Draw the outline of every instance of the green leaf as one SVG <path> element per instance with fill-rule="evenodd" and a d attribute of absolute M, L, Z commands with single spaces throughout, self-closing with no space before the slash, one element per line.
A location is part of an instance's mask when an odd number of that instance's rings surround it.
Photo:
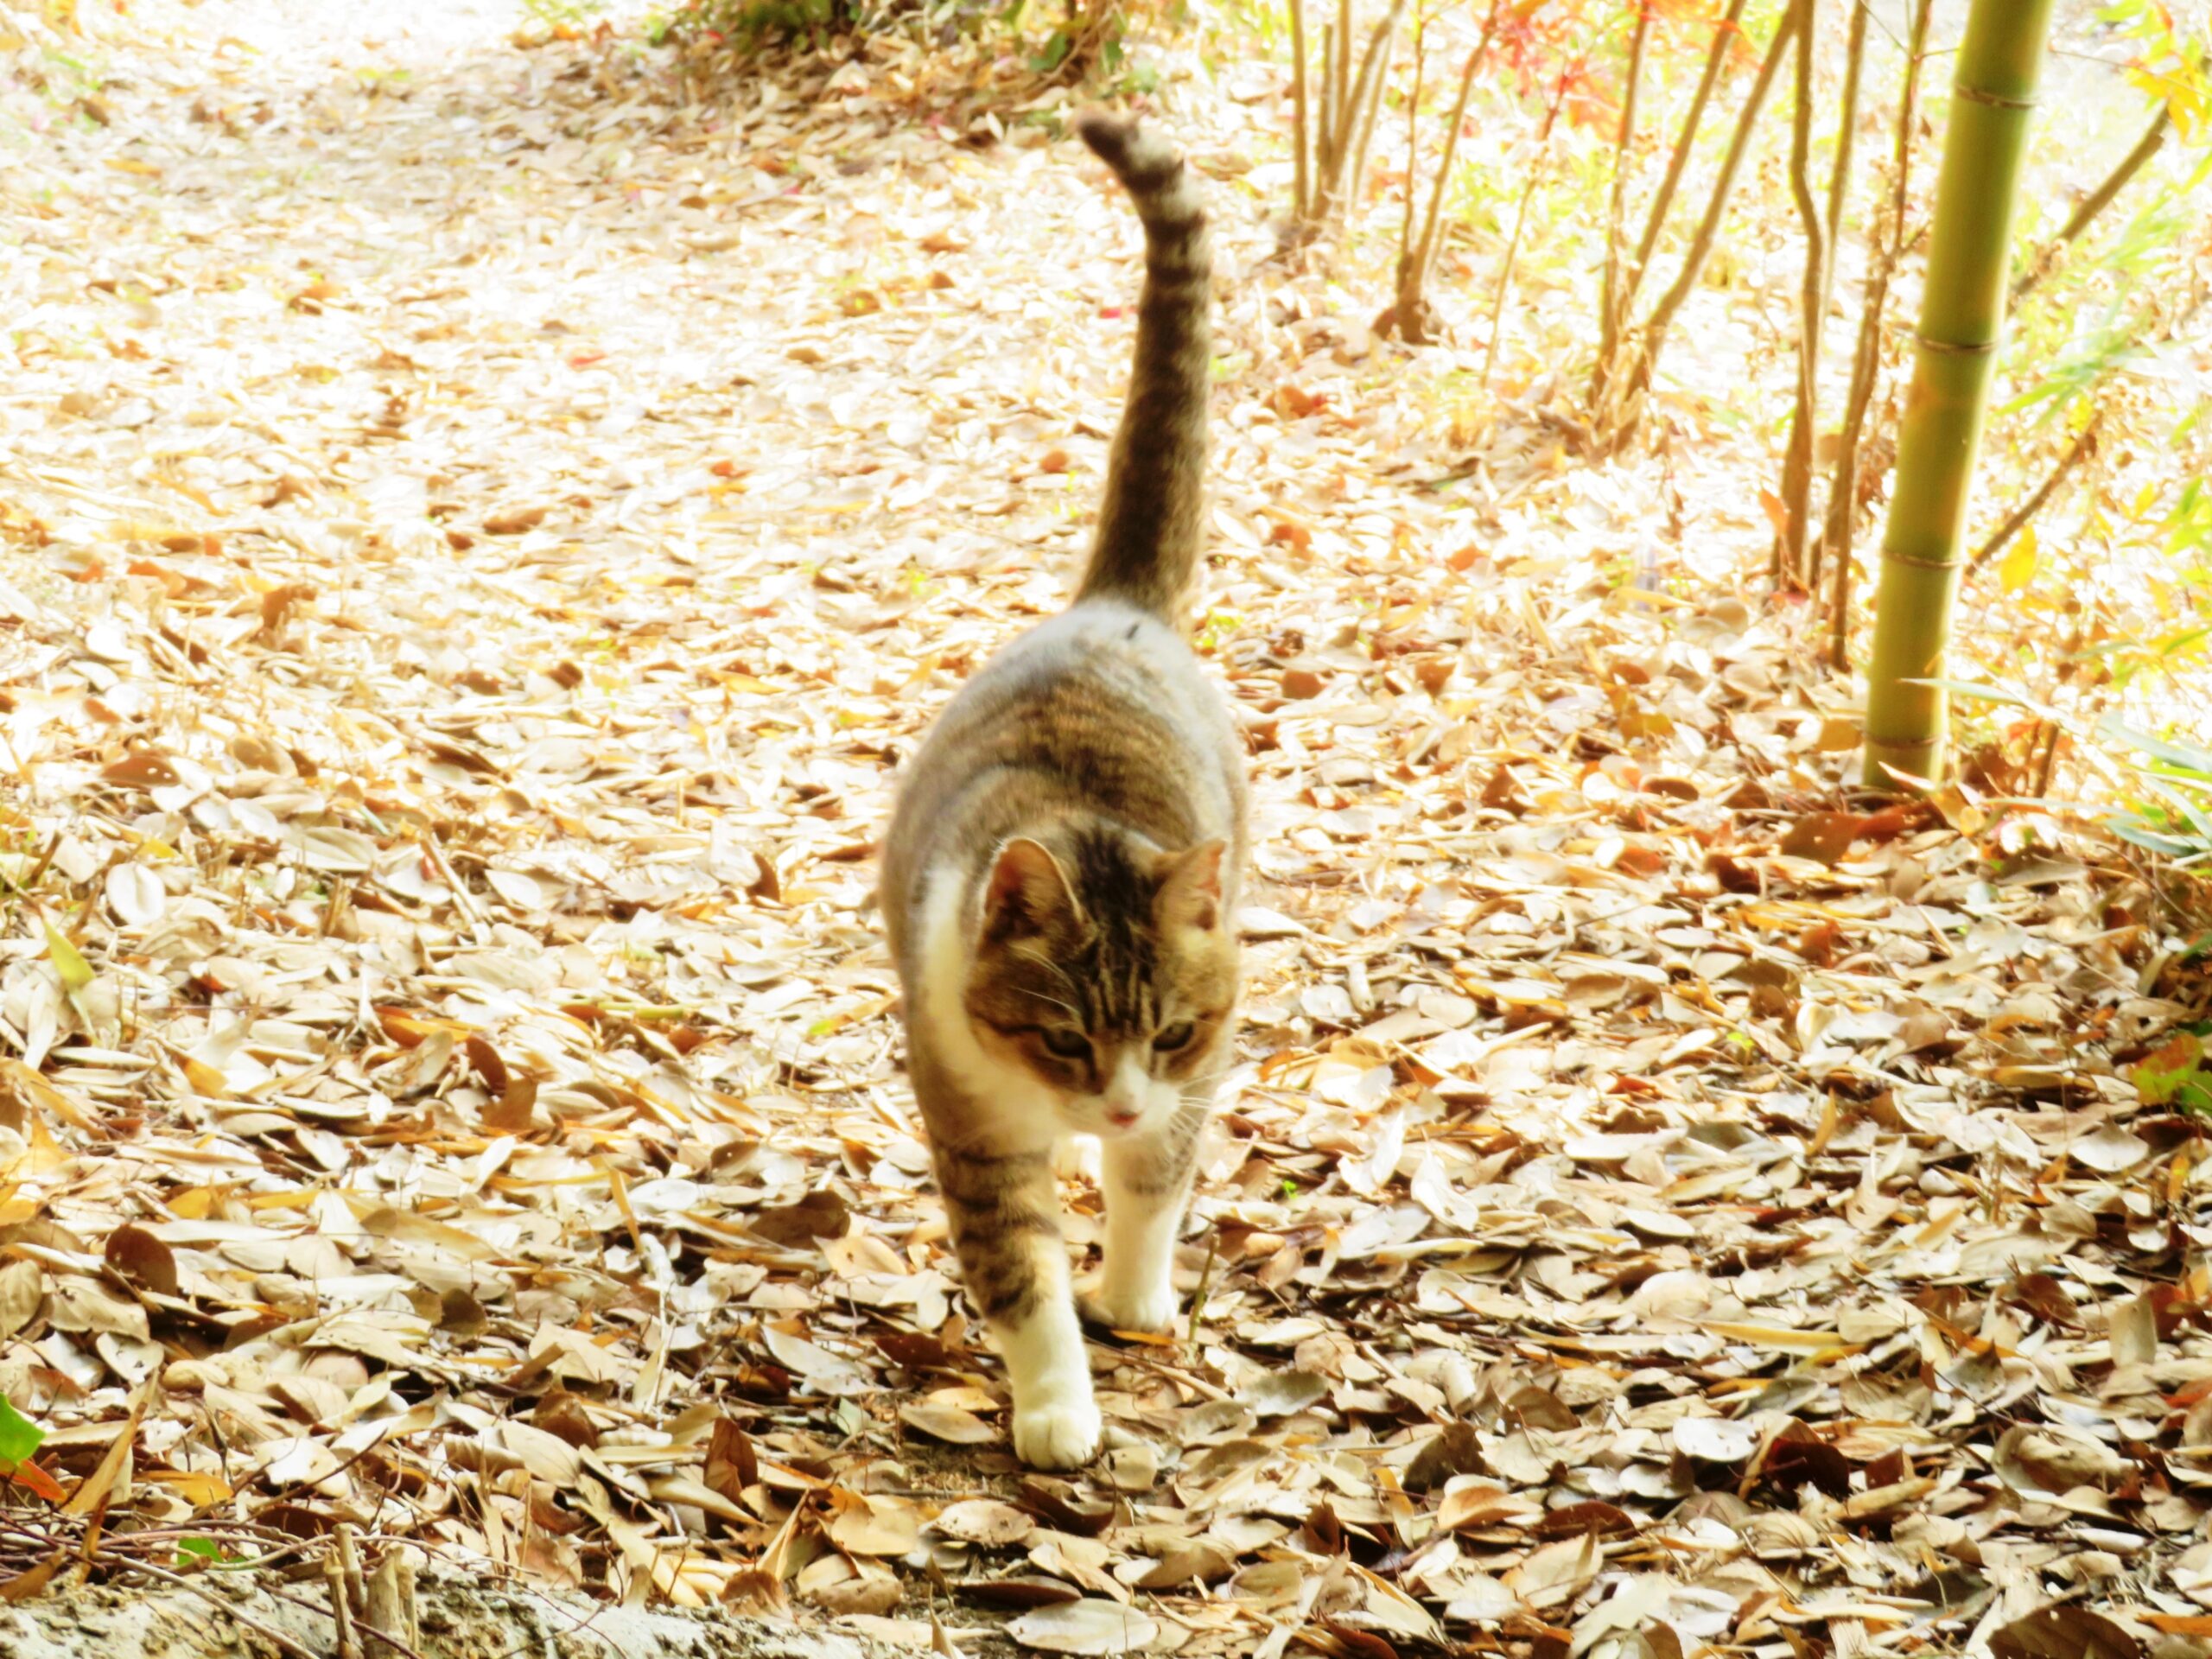
<path fill-rule="evenodd" d="M 2145 828 L 2137 821 L 2116 817 L 2107 821 L 2106 827 L 2121 840 L 2161 855 L 2179 861 L 2188 859 L 2196 850 L 2187 841 Z"/>
<path fill-rule="evenodd" d="M 1909 679 L 1908 683 L 1941 690 L 1955 696 L 2020 708 L 2062 725 L 2065 717 L 2050 706 L 2016 689 L 1988 683 L 1936 677 L 1923 677 Z"/>
<path fill-rule="evenodd" d="M 2183 741 L 2163 738 L 2133 727 L 2109 714 L 2096 722 L 2099 734 L 2107 741 L 2133 747 L 2170 765 L 2212 779 L 2212 750 Z"/>
<path fill-rule="evenodd" d="M 2155 795 L 2172 814 L 2183 821 L 2208 845 L 2212 845 L 2212 816 L 2190 798 L 2186 786 L 2177 787 L 2165 781 L 2163 775 L 2146 772 L 2139 773 L 2143 785 Z"/>
<path fill-rule="evenodd" d="M 233 1552 L 215 1540 L 203 1537 L 189 1537 L 177 1541 L 175 1563 L 179 1567 L 200 1564 L 210 1567 L 253 1568 L 262 1558 Z"/>
<path fill-rule="evenodd" d="M 1047 40 L 1041 53 L 1030 57 L 1030 66 L 1034 73 L 1048 73 L 1057 69 L 1072 50 L 1073 41 L 1065 29 L 1056 29 Z"/>
<path fill-rule="evenodd" d="M 49 956 L 59 971 L 65 991 L 73 994 L 81 991 L 92 983 L 95 976 L 93 969 L 74 946 L 49 922 L 44 924 Z"/>
<path fill-rule="evenodd" d="M 2196 1036 L 2179 1033 L 2133 1067 L 2130 1077 L 2145 1105 L 2189 1103 L 2203 1094 L 2206 1084 L 2203 1044 Z"/>
<path fill-rule="evenodd" d="M 3 1395 L 0 1395 L 0 1462 L 14 1467 L 28 1463 L 35 1455 L 46 1436 L 44 1429 L 21 1415 Z"/>

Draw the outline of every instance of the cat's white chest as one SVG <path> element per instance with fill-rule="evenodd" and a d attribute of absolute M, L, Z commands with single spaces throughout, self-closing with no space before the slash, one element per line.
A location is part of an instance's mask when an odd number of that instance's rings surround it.
<path fill-rule="evenodd" d="M 1050 1090 L 1030 1072 L 992 1058 L 976 1042 L 960 1002 L 971 960 L 959 882 L 940 879 L 932 882 L 922 907 L 922 984 L 907 988 L 911 1020 L 922 1026 L 931 1050 L 958 1088 L 988 1115 L 1001 1135 L 1043 1145 L 1061 1137 L 1058 1108 Z"/>

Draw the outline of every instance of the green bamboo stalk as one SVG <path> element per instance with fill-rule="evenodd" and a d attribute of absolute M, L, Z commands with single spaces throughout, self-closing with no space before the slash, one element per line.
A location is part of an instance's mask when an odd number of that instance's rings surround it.
<path fill-rule="evenodd" d="M 1895 787 L 1899 777 L 1934 780 L 1942 774 L 1948 700 L 1934 681 L 1942 675 L 1959 578 L 1973 475 L 2004 318 L 2014 208 L 2054 0 L 1974 0 L 1959 57 L 1934 213 L 1914 372 L 1899 436 L 1897 466 L 1885 535 L 1869 683 L 1864 778 L 1873 787 Z"/>

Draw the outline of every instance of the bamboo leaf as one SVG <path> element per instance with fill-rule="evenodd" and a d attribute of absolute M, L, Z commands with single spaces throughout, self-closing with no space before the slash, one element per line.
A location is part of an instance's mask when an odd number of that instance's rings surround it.
<path fill-rule="evenodd" d="M 2139 750 L 2164 762 L 2212 779 L 2212 749 L 2180 740 L 2163 738 L 2133 727 L 2115 715 L 2107 715 L 2098 721 L 2096 728 L 2099 735 L 2109 742 Z"/>
<path fill-rule="evenodd" d="M 2203 1077 L 2204 1048 L 2200 1039 L 2190 1033 L 2180 1033 L 2133 1067 L 2130 1078 L 2145 1103 L 2156 1105 L 2171 1103 Z"/>
<path fill-rule="evenodd" d="M 2119 838 L 2131 844 L 2178 861 L 2197 862 L 2202 855 L 2194 854 L 2190 843 L 2179 838 L 2147 829 L 2136 821 L 2123 817 L 2108 820 L 2107 827 Z"/>
<path fill-rule="evenodd" d="M 1923 677 L 1910 679 L 1904 683 L 1945 691 L 1955 696 L 2019 708 L 2050 720 L 2063 723 L 2065 717 L 2055 708 L 2016 689 L 1941 677 Z"/>
<path fill-rule="evenodd" d="M 81 991 L 92 983 L 95 976 L 94 970 L 78 950 L 49 922 L 44 925 L 49 956 L 59 972 L 65 991 L 73 994 Z"/>
<path fill-rule="evenodd" d="M 3 1395 L 0 1395 L 0 1465 L 21 1465 L 28 1462 L 35 1453 L 46 1437 L 44 1430 L 22 1415 Z"/>

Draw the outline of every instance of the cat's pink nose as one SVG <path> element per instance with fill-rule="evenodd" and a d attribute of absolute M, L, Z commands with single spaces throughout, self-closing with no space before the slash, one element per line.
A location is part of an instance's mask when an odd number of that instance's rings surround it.
<path fill-rule="evenodd" d="M 1126 1128 L 1135 1124 L 1138 1120 L 1139 1115 L 1135 1110 L 1109 1109 L 1107 1116 L 1109 1122 L 1116 1127 Z"/>

